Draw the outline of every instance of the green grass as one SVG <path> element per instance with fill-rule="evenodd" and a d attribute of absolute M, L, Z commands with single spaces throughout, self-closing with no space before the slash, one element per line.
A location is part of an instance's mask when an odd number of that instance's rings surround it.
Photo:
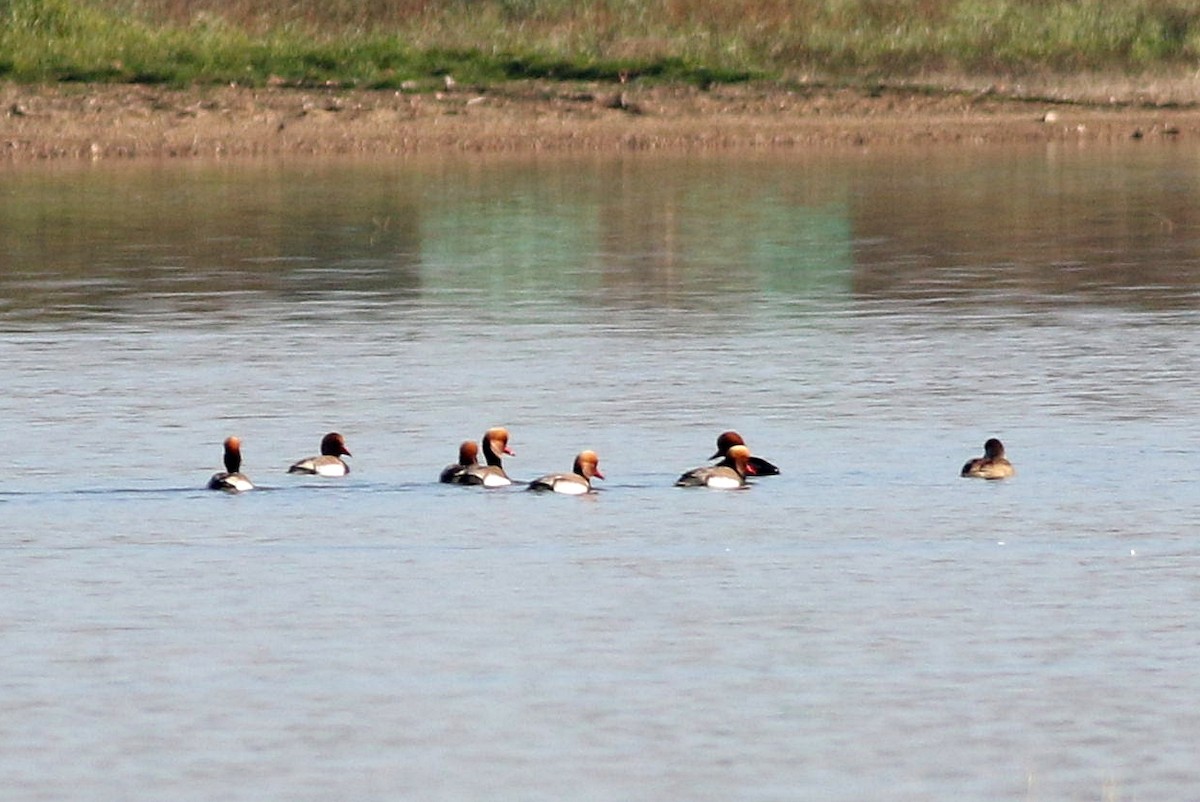
<path fill-rule="evenodd" d="M 1200 4 L 1190 0 L 795 0 L 669 0 L 665 2 L 529 0 L 281 0 L 267 13 L 261 0 L 0 0 L 0 77 L 26 82 L 105 81 L 186 84 L 220 83 L 366 86 L 370 87 L 431 86 L 449 74 L 461 83 L 493 83 L 522 78 L 616 81 L 620 76 L 700 84 L 798 76 L 907 77 L 935 71 L 1012 74 L 1079 70 L 1133 72 L 1195 65 L 1200 58 Z"/>

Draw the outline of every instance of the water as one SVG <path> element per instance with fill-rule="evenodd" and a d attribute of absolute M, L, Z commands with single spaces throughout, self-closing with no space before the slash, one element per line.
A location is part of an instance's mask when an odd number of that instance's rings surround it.
<path fill-rule="evenodd" d="M 1180 799 L 1195 790 L 1200 600 L 1194 448 L 1200 363 L 1200 163 L 1192 151 L 1126 147 L 761 156 L 42 167 L 6 171 L 0 189 L 0 419 L 5 443 L 0 574 L 0 799 L 1041 800 Z M 566 469 L 579 449 L 597 449 L 607 480 L 593 497 L 561 498 L 437 485 L 460 442 L 500 423 L 511 428 L 515 478 Z M 740 493 L 674 489 L 670 482 L 710 454 L 717 433 L 733 427 L 784 472 Z M 353 473 L 342 482 L 285 475 L 334 428 L 347 435 Z M 237 497 L 202 490 L 230 433 L 243 438 L 246 471 L 263 489 Z M 1001 484 L 958 479 L 958 468 L 992 435 L 1004 439 L 1019 475 Z"/>

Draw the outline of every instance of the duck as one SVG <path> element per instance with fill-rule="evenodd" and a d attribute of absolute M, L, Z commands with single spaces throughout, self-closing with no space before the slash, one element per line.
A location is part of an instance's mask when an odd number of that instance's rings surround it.
<path fill-rule="evenodd" d="M 349 466 L 341 459 L 341 455 L 352 456 L 346 446 L 342 435 L 331 431 L 322 438 L 320 446 L 320 456 L 306 458 L 295 463 L 289 467 L 288 473 L 296 473 L 331 477 L 344 476 L 350 472 Z"/>
<path fill-rule="evenodd" d="M 605 479 L 598 467 L 598 457 L 595 451 L 585 450 L 576 456 L 571 473 L 548 474 L 530 482 L 528 489 L 533 491 L 550 492 L 571 495 L 583 495 L 592 491 L 590 480 L 594 478 Z"/>
<path fill-rule="evenodd" d="M 508 446 L 509 433 L 504 427 L 493 427 L 485 432 L 481 441 L 486 465 L 477 465 L 467 468 L 463 480 L 459 483 L 481 485 L 488 488 L 509 486 L 513 483 L 503 469 L 501 454 L 515 456 L 515 452 Z"/>
<path fill-rule="evenodd" d="M 223 460 L 226 471 L 214 474 L 209 480 L 208 489 L 237 493 L 253 489 L 254 486 L 250 479 L 240 472 L 241 462 L 240 439 L 235 436 L 230 436 L 224 440 L 223 446 L 224 450 Z"/>
<path fill-rule="evenodd" d="M 478 471 L 474 470 L 480 468 L 477 461 L 478 453 L 478 445 L 473 441 L 467 440 L 460 443 L 458 461 L 449 465 L 441 472 L 438 480 L 442 483 L 467 484 L 478 484 L 482 481 L 471 481 L 478 477 Z"/>
<path fill-rule="evenodd" d="M 721 464 L 696 468 L 686 472 L 675 482 L 675 486 L 682 487 L 703 486 L 716 489 L 738 489 L 747 487 L 746 474 L 755 475 L 756 471 L 750 450 L 744 445 L 739 444 L 729 447 Z"/>
<path fill-rule="evenodd" d="M 717 450 L 709 459 L 721 459 L 719 466 L 734 468 L 733 462 L 728 458 L 729 450 L 735 446 L 746 446 L 745 440 L 739 433 L 731 430 L 721 433 L 717 439 Z M 754 469 L 751 474 L 755 476 L 763 476 L 776 475 L 780 473 L 778 467 L 765 459 L 751 455 L 749 463 Z"/>
<path fill-rule="evenodd" d="M 989 438 L 984 445 L 985 456 L 969 460 L 962 468 L 961 476 L 969 478 L 980 478 L 992 480 L 1008 478 L 1014 475 L 1015 471 L 1010 461 L 1006 458 L 1004 445 L 998 438 Z"/>

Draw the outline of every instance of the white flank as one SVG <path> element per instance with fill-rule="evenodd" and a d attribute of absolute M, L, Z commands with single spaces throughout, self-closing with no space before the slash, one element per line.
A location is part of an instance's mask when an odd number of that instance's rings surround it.
<path fill-rule="evenodd" d="M 250 490 L 255 487 L 248 478 L 240 475 L 233 475 L 225 478 L 225 484 L 238 492 L 242 492 Z"/>
<path fill-rule="evenodd" d="M 737 489 L 743 486 L 743 483 L 732 477 L 718 474 L 709 477 L 706 482 L 707 487 L 717 489 Z"/>
<path fill-rule="evenodd" d="M 340 462 L 332 462 L 315 466 L 315 474 L 325 477 L 338 477 L 346 475 L 347 472 L 344 464 Z"/>
<path fill-rule="evenodd" d="M 486 472 L 483 478 L 483 485 L 486 487 L 502 487 L 511 485 L 512 481 L 508 477 L 491 472 Z"/>
<path fill-rule="evenodd" d="M 571 495 L 580 495 L 585 494 L 589 491 L 589 487 L 578 482 L 567 480 L 556 480 L 553 485 L 553 491 L 557 493 Z"/>

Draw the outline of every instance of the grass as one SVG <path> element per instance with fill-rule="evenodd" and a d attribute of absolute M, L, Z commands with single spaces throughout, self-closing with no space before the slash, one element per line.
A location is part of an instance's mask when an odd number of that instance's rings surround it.
<path fill-rule="evenodd" d="M 221 83 L 389 87 L 438 85 L 448 74 L 460 82 L 489 84 L 519 78 L 614 81 L 625 77 L 701 84 L 808 75 L 879 78 L 909 77 L 931 72 L 1011 74 L 1080 71 L 1139 72 L 1194 67 L 1200 59 L 1200 5 L 1191 0 L 811 0 L 668 0 L 657 2 L 620 0 L 295 0 L 267 4 L 259 0 L 0 0 L 0 76 L 23 82 L 97 81 L 188 84 Z"/>

